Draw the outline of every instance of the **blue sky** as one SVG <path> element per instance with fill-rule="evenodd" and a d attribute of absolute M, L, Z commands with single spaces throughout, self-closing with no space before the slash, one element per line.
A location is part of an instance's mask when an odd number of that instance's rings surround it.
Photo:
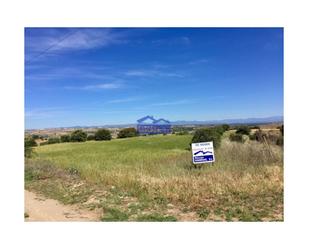
<path fill-rule="evenodd" d="M 157 118 L 165 118 L 172 121 L 181 120 L 211 120 L 233 118 L 253 118 L 283 115 L 283 29 L 279 28 L 25 28 L 25 121 L 27 129 L 84 125 L 98 125 L 135 123 L 137 119 L 146 115 L 153 115 Z"/>

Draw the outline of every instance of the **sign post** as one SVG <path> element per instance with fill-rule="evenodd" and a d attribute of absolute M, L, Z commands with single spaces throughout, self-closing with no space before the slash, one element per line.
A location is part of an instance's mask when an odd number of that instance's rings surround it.
<path fill-rule="evenodd" d="M 193 164 L 211 163 L 215 162 L 215 157 L 214 152 L 213 143 L 211 140 L 210 142 L 192 143 L 191 147 L 192 149 L 192 156 Z"/>

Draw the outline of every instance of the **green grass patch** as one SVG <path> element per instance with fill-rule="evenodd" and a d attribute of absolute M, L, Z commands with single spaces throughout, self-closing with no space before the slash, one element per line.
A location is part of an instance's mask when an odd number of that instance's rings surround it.
<path fill-rule="evenodd" d="M 107 207 L 102 210 L 104 210 L 104 214 L 102 218 L 101 217 L 101 221 L 128 221 L 129 217 L 130 216 L 126 213 L 118 209 L 114 208 Z"/>
<path fill-rule="evenodd" d="M 205 219 L 207 219 L 210 213 L 210 210 L 203 208 L 205 209 L 201 209 L 197 211 L 197 215 L 198 214 L 200 218 Z"/>
<path fill-rule="evenodd" d="M 157 222 L 168 222 L 177 221 L 177 219 L 173 216 L 165 216 L 157 213 L 153 213 L 153 214 L 142 215 L 138 216 L 136 220 L 138 221 L 142 221 Z"/>
<path fill-rule="evenodd" d="M 271 145 L 267 147 L 260 143 L 253 141 L 248 141 L 243 144 L 229 142 L 228 136 L 224 136 L 220 148 L 215 150 L 216 162 L 212 165 L 206 164 L 200 169 L 191 169 L 192 162 L 191 153 L 188 149 L 193 135 L 185 135 L 181 136 L 171 135 L 163 136 L 159 135 L 119 139 L 108 141 L 88 141 L 84 143 L 62 143 L 36 147 L 36 157 L 26 160 L 25 177 L 26 188 L 33 189 L 47 196 L 61 201 L 65 203 L 88 203 L 91 208 L 103 208 L 103 204 L 115 211 L 107 210 L 103 219 L 120 219 L 135 220 L 168 219 L 167 206 L 170 202 L 176 209 L 184 210 L 188 213 L 195 212 L 197 219 L 206 220 L 213 220 L 221 218 L 227 220 L 283 220 L 283 151 L 281 147 Z M 89 197 L 100 199 L 99 203 L 93 204 L 87 202 Z M 104 192 L 104 196 L 96 196 L 98 192 Z M 153 214 L 143 214 L 149 212 L 150 206 Z M 178 218 L 178 214 L 173 214 Z"/>

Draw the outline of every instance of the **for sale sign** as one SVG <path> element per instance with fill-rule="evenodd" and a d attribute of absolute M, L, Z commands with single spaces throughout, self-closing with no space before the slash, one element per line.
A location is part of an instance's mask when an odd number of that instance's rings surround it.
<path fill-rule="evenodd" d="M 192 150 L 193 162 L 194 164 L 207 163 L 214 162 L 215 160 L 214 150 L 212 141 L 208 142 L 194 143 L 192 143 Z"/>

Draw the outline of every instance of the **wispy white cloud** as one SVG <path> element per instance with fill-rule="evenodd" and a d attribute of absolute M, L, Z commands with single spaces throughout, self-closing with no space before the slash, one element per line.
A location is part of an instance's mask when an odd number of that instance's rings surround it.
<path fill-rule="evenodd" d="M 184 76 L 183 74 L 175 72 L 168 72 L 157 70 L 138 69 L 137 69 L 135 70 L 129 70 L 124 73 L 127 76 L 131 76 L 148 77 L 176 77 L 183 78 Z"/>
<path fill-rule="evenodd" d="M 25 75 L 25 79 L 28 80 L 38 80 L 40 81 L 44 80 L 66 79 L 68 78 L 73 79 L 71 78 L 78 79 L 91 79 L 112 80 L 116 80 L 116 78 L 110 73 L 108 73 L 109 68 L 105 67 L 93 67 L 78 66 L 74 67 L 70 67 L 52 68 L 46 68 L 45 70 L 41 70 L 29 69 L 28 70 Z"/>
<path fill-rule="evenodd" d="M 90 85 L 76 86 L 68 86 L 64 87 L 65 89 L 72 90 L 106 90 L 124 88 L 123 84 L 117 83 L 104 83 L 102 84 L 94 84 Z"/>
<path fill-rule="evenodd" d="M 45 32 L 41 32 L 41 36 L 30 35 L 26 36 L 26 48 L 30 50 L 27 52 L 41 52 L 46 49 L 49 53 L 52 52 L 63 52 L 67 51 L 76 50 L 90 49 L 100 47 L 105 47 L 114 44 L 124 43 L 127 42 L 125 33 L 116 32 L 111 29 L 82 28 L 78 28 L 74 29 L 71 29 L 48 29 L 47 28 Z"/>
<path fill-rule="evenodd" d="M 129 71 L 125 72 L 125 75 L 130 76 L 153 76 L 155 72 L 156 71 L 148 70 L 127 70 Z"/>
<path fill-rule="evenodd" d="M 108 104 L 122 103 L 133 102 L 137 101 L 142 100 L 145 98 L 143 97 L 129 97 L 127 98 L 123 98 L 111 100 L 106 102 Z"/>
<path fill-rule="evenodd" d="M 170 101 L 166 102 L 154 103 L 149 106 L 171 106 L 175 105 L 190 104 L 195 102 L 194 100 L 190 100 L 186 99 L 184 100 Z"/>

